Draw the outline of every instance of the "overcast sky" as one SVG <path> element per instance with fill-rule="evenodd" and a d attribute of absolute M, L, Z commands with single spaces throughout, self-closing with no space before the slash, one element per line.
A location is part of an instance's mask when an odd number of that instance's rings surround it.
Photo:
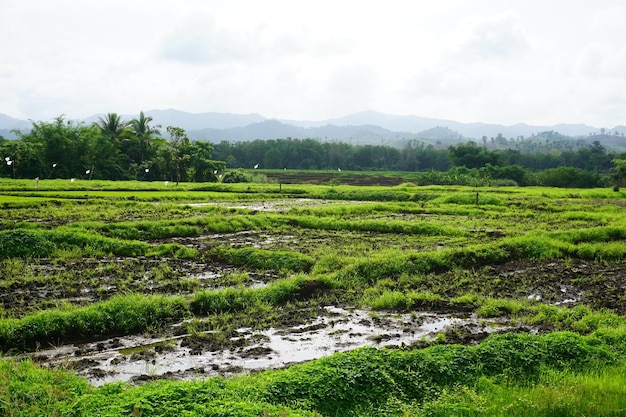
<path fill-rule="evenodd" d="M 0 113 L 24 119 L 47 120 L 63 114 L 70 118 L 81 118 L 100 113 L 138 114 L 142 110 L 173 108 L 194 113 L 207 112 L 256 113 L 273 119 L 323 120 L 365 110 L 476 122 L 511 124 L 519 122 L 534 124 L 583 123 L 609 128 L 626 122 L 626 2 L 618 0 L 418 0 L 307 0 L 123 0 L 91 1 L 83 0 L 0 0 Z"/>

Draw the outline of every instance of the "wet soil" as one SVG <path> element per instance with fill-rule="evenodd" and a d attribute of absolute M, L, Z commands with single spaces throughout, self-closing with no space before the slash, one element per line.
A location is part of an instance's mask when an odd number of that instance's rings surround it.
<path fill-rule="evenodd" d="M 133 292 L 169 294 L 189 294 L 205 289 L 215 289 L 238 285 L 253 287 L 262 286 L 280 277 L 279 272 L 265 271 L 247 271 L 233 266 L 210 261 L 163 258 L 159 259 L 139 257 L 133 258 L 98 259 L 83 259 L 75 261 L 53 262 L 43 259 L 26 266 L 27 272 L 16 275 L 13 279 L 6 277 L 0 286 L 0 310 L 13 317 L 18 317 L 41 309 L 57 307 L 61 303 L 69 303 L 80 306 L 107 299 L 120 292 Z"/>
<path fill-rule="evenodd" d="M 242 328 L 225 332 L 210 331 L 181 334 L 175 337 L 176 328 L 184 328 L 184 322 L 172 327 L 164 337 L 131 336 L 84 344 L 65 345 L 31 354 L 34 359 L 49 366 L 63 366 L 84 377 L 95 385 L 113 381 L 128 381 L 136 383 L 157 379 L 186 379 L 220 375 L 225 376 L 268 369 L 275 369 L 363 346 L 385 346 L 391 348 L 405 348 L 431 343 L 439 332 L 444 332 L 451 342 L 477 343 L 491 333 L 510 330 L 514 327 L 502 319 L 480 320 L 470 314 L 407 313 L 403 314 L 374 312 L 356 309 L 327 306 L 318 310 L 318 315 L 310 318 L 310 322 L 263 329 Z"/>
<path fill-rule="evenodd" d="M 308 302 L 301 302 L 278 313 L 267 326 L 233 328 L 216 326 L 213 322 L 203 326 L 201 320 L 190 327 L 187 322 L 177 324 L 152 335 L 119 337 L 90 343 L 63 345 L 31 354 L 35 359 L 50 366 L 65 366 L 97 385 L 112 381 L 128 381 L 136 384 L 156 379 L 187 379 L 220 375 L 225 376 L 268 369 L 275 369 L 363 346 L 385 346 L 391 348 L 423 347 L 435 343 L 477 344 L 494 332 L 542 332 L 550 329 L 532 328 L 510 322 L 504 317 L 489 320 L 479 319 L 471 313 L 455 312 L 417 311 L 401 313 L 370 311 L 343 306 L 307 307 Z M 486 267 L 471 273 L 488 294 L 505 298 L 524 298 L 555 305 L 575 306 L 582 303 L 596 307 L 604 307 L 623 313 L 625 306 L 625 265 L 566 260 L 554 261 L 526 261 Z M 451 280 L 451 275 L 441 274 L 441 280 Z"/>
<path fill-rule="evenodd" d="M 574 305 L 583 304 L 596 309 L 605 308 L 620 314 L 626 314 L 626 262 L 607 263 L 595 261 L 575 260 L 559 260 L 541 261 L 525 260 L 485 268 L 478 273 L 490 278 L 486 281 L 493 284 L 489 290 L 499 297 L 522 298 L 532 299 L 554 305 Z"/>
<path fill-rule="evenodd" d="M 469 313 L 426 304 L 421 311 L 399 313 L 372 312 L 349 307 L 348 295 L 336 295 L 334 306 L 317 306 L 317 302 L 296 304 L 277 313 L 263 326 L 217 328 L 213 324 L 195 323 L 193 328 L 184 322 L 149 335 L 134 335 L 90 342 L 63 345 L 29 354 L 36 360 L 46 365 L 67 367 L 97 385 L 117 380 L 138 383 L 155 379 L 186 379 L 217 375 L 230 375 L 286 366 L 362 346 L 421 347 L 437 341 L 468 344 L 478 343 L 492 333 L 502 331 L 542 331 L 508 323 L 507 319 L 481 320 Z M 59 262 L 39 261 L 28 266 L 28 279 L 5 280 L 0 288 L 0 307 L 7 313 L 17 317 L 30 311 L 54 306 L 61 302 L 85 305 L 125 291 L 185 294 L 204 289 L 214 289 L 237 285 L 262 286 L 279 277 L 278 272 L 243 270 L 227 265 L 204 261 L 200 257 L 195 260 L 135 258 L 129 259 L 100 259 Z M 584 304 L 594 308 L 607 308 L 619 314 L 626 314 L 626 262 L 608 263 L 578 260 L 524 260 L 463 271 L 453 271 L 423 277 L 423 288 L 407 287 L 399 290 L 432 291 L 447 299 L 472 292 L 500 298 L 528 299 L 553 305 L 572 306 Z M 202 252 L 219 241 L 232 247 L 254 246 L 259 248 L 278 250 L 308 239 L 312 247 L 325 245 L 332 238 L 321 232 L 308 234 L 301 232 L 278 236 L 262 232 L 248 232 L 177 239 L 179 243 L 196 248 Z M 302 299 L 317 298 L 320 289 L 304 287 Z"/>

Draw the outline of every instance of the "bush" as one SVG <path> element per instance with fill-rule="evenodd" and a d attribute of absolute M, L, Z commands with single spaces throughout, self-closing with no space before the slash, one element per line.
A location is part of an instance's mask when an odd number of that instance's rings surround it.
<path fill-rule="evenodd" d="M 563 166 L 555 168 L 548 169 L 538 174 L 538 178 L 540 185 L 547 186 L 565 188 L 592 188 L 605 186 L 605 180 L 599 175 L 582 169 L 571 167 Z"/>
<path fill-rule="evenodd" d="M 52 242 L 35 232 L 18 229 L 0 232 L 0 258 L 23 257 L 45 257 L 51 255 L 55 248 Z"/>
<path fill-rule="evenodd" d="M 222 181 L 224 183 L 245 183 L 252 182 L 252 179 L 241 169 L 237 169 L 239 170 L 230 171 L 224 174 Z"/>

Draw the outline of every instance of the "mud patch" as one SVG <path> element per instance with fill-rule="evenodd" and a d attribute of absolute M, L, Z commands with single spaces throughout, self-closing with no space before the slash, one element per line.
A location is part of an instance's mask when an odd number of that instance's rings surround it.
<path fill-rule="evenodd" d="M 398 347 L 416 345 L 432 340 L 441 332 L 459 335 L 464 332 L 464 341 L 481 340 L 492 332 L 511 329 L 507 323 L 500 320 L 479 320 L 473 315 L 422 313 L 396 314 L 337 307 L 324 307 L 321 315 L 306 323 L 262 330 L 244 328 L 224 333 L 211 331 L 164 338 L 124 337 L 81 346 L 73 345 L 63 346 L 33 354 L 43 363 L 56 366 L 66 366 L 96 385 L 114 381 L 130 381 L 136 383 L 157 379 L 189 379 L 203 376 L 230 375 L 273 368 L 280 368 L 363 346 L 377 346 Z"/>

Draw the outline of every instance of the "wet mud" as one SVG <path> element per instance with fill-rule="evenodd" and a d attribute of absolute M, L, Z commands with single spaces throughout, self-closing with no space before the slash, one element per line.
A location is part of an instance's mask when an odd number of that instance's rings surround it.
<path fill-rule="evenodd" d="M 47 366 L 63 366 L 84 377 L 95 385 L 116 381 L 128 381 L 134 383 L 163 378 L 177 380 L 219 375 L 224 376 L 270 369 L 275 369 L 364 346 L 384 346 L 392 348 L 405 348 L 431 343 L 442 331 L 451 342 L 477 343 L 493 332 L 508 331 L 513 327 L 503 319 L 481 320 L 470 314 L 450 314 L 420 313 L 396 314 L 327 306 L 320 310 L 320 314 L 307 323 L 257 330 L 242 328 L 225 333 L 211 331 L 188 333 L 160 338 L 138 336 L 122 337 L 91 343 L 66 345 L 36 352 L 30 356 Z"/>
<path fill-rule="evenodd" d="M 436 310 L 395 313 L 360 310 L 345 305 L 345 298 L 334 306 L 312 307 L 314 311 L 298 315 L 291 311 L 279 312 L 269 328 L 260 329 L 245 327 L 217 331 L 200 327 L 194 331 L 184 322 L 150 335 L 135 335 L 91 342 L 54 346 L 28 355 L 44 365 L 67 367 L 96 385 L 114 381 L 138 383 L 155 379 L 187 379 L 219 375 L 225 376 L 287 366 L 363 346 L 384 346 L 392 348 L 421 347 L 434 342 L 473 344 L 481 341 L 495 331 L 538 331 L 509 323 L 506 318 L 483 320 L 469 313 Z M 196 260 L 136 258 L 101 259 L 58 262 L 42 260 L 29 266 L 30 278 L 5 283 L 0 289 L 0 309 L 16 317 L 41 308 L 54 307 L 62 302 L 84 305 L 127 291 L 148 293 L 189 294 L 199 290 L 239 286 L 260 287 L 280 277 L 277 271 L 244 270 L 228 265 L 205 261 L 200 257 Z M 482 295 L 503 298 L 524 299 L 553 305 L 572 306 L 583 304 L 595 308 L 607 308 L 619 314 L 626 314 L 626 263 L 608 263 L 578 260 L 524 260 L 477 268 L 459 279 L 459 270 L 427 277 L 429 284 L 440 288 L 439 295 L 450 298 L 469 293 L 479 286 Z M 273 235 L 262 231 L 211 235 L 173 240 L 203 252 L 218 242 L 233 247 L 252 247 L 275 250 L 296 245 L 326 245 L 331 238 L 323 232 L 307 234 Z"/>

